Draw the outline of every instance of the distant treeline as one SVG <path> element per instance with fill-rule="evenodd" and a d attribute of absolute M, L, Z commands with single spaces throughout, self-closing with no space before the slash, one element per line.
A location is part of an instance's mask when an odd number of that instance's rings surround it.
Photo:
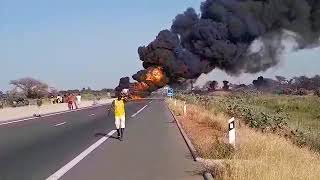
<path fill-rule="evenodd" d="M 110 93 L 114 93 L 114 89 L 102 88 L 104 89 L 98 90 L 92 90 L 92 89 L 88 87 L 86 90 L 86 88 L 80 89 L 82 90 L 77 89 L 69 90 L 65 90 L 59 91 L 54 94 L 50 94 L 50 95 L 54 95 L 61 94 L 61 95 L 68 94 L 86 94 L 101 95 Z"/>
<path fill-rule="evenodd" d="M 15 104 L 18 106 L 29 105 L 29 100 L 43 98 L 49 98 L 53 96 L 58 96 L 56 95 L 64 96 L 70 94 L 81 94 L 94 96 L 98 97 L 109 96 L 113 96 L 114 90 L 110 88 L 104 88 L 100 90 L 93 90 L 89 87 L 87 88 L 68 90 L 60 90 L 60 91 L 53 87 L 49 87 L 48 84 L 41 81 L 33 78 L 27 77 L 28 78 L 23 78 L 15 80 L 10 81 L 10 85 L 14 85 L 12 89 L 6 92 L 0 91 L 0 108 L 4 106 L 11 106 Z"/>
<path fill-rule="evenodd" d="M 223 86 L 221 90 L 231 90 L 236 91 L 247 90 L 251 90 L 267 92 L 271 92 L 280 94 L 297 95 L 304 95 L 308 94 L 313 93 L 320 96 L 320 75 L 316 75 L 312 77 L 303 76 L 299 76 L 289 79 L 283 76 L 275 76 L 274 79 L 261 76 L 256 79 L 250 84 L 232 84 L 227 81 L 223 81 Z M 217 89 L 219 82 L 214 80 L 212 81 L 208 81 L 202 88 L 198 87 L 195 87 L 196 90 L 215 91 L 219 89 Z"/>

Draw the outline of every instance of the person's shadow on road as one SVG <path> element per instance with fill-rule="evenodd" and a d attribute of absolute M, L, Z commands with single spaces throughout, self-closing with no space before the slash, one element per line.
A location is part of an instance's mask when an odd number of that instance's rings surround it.
<path fill-rule="evenodd" d="M 114 139 L 118 139 L 118 138 L 112 135 L 111 136 L 105 133 L 97 133 L 93 136 L 98 137 L 106 137 Z"/>

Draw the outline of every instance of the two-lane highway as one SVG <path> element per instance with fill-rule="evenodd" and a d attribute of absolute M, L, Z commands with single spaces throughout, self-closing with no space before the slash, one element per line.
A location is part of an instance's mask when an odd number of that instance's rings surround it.
<path fill-rule="evenodd" d="M 14 180 L 45 179 L 57 170 L 63 166 L 92 144 L 102 137 L 100 135 L 111 131 L 114 127 L 113 113 L 107 118 L 107 109 L 109 105 L 94 107 L 78 111 L 60 114 L 9 124 L 0 125 L 0 180 Z M 150 101 L 141 101 L 137 102 L 130 102 L 126 106 L 128 118 L 146 105 Z M 126 123 L 130 123 L 129 119 Z"/>
<path fill-rule="evenodd" d="M 113 114 L 106 118 L 109 105 L 99 106 L 72 112 L 59 114 L 7 124 L 0 124 L 0 180 L 55 180 L 59 179 L 74 180 L 154 180 L 172 180 L 181 179 L 185 180 L 202 179 L 198 165 L 194 162 L 171 114 L 162 100 L 141 100 L 127 103 L 126 108 L 127 120 L 124 141 L 120 141 L 115 138 L 114 121 Z"/>

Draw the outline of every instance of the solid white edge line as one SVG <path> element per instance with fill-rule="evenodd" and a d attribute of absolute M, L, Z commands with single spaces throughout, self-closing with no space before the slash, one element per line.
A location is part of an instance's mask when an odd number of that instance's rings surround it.
<path fill-rule="evenodd" d="M 117 130 L 111 130 L 107 135 L 107 137 L 103 137 L 89 147 L 72 160 L 68 163 L 53 174 L 45 180 L 57 180 L 60 178 L 71 169 L 76 165 L 89 154 L 104 142 L 109 138 L 109 136 L 113 135 L 116 131 Z"/>
<path fill-rule="evenodd" d="M 54 125 L 54 127 L 60 126 L 66 124 L 66 122 L 64 122 Z"/>
<path fill-rule="evenodd" d="M 48 115 L 43 115 L 40 117 L 47 117 L 61 114 L 75 112 L 83 110 L 92 108 L 97 107 L 103 106 L 108 104 L 99 104 L 101 105 L 90 106 L 79 109 L 68 111 L 69 110 L 65 111 L 59 112 L 47 114 Z M 0 126 L 5 125 L 21 122 L 30 120 L 39 119 L 39 117 L 31 117 L 27 118 L 18 120 L 16 120 L 0 123 Z"/>
<path fill-rule="evenodd" d="M 147 107 L 149 105 L 146 105 L 143 107 L 138 111 L 131 116 L 132 117 L 134 117 Z"/>
<path fill-rule="evenodd" d="M 35 117 L 31 117 L 31 118 L 24 119 L 12 121 L 1 123 L 0 122 L 0 126 L 3 125 L 11 124 L 25 121 L 36 119 Z"/>

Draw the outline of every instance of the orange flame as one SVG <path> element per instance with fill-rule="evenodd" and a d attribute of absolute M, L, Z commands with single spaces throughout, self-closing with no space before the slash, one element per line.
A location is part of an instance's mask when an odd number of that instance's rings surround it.
<path fill-rule="evenodd" d="M 158 67 L 154 68 L 155 67 L 151 67 L 147 69 L 146 80 L 146 81 L 150 81 L 157 85 L 158 86 L 163 86 L 167 83 L 167 79 L 164 72 L 162 67 Z"/>
<path fill-rule="evenodd" d="M 133 85 L 133 89 L 136 91 L 144 91 L 148 89 L 149 87 L 146 83 L 142 82 L 140 83 L 134 83 Z"/>
<path fill-rule="evenodd" d="M 142 97 L 134 95 L 131 95 L 130 97 L 131 99 L 136 100 L 142 99 Z"/>
<path fill-rule="evenodd" d="M 133 90 L 132 92 L 131 99 L 140 99 L 142 98 L 138 95 L 136 94 L 140 94 L 141 96 L 141 92 L 147 91 L 151 89 L 152 88 L 158 87 L 162 87 L 166 85 L 168 81 L 166 76 L 164 72 L 162 67 L 149 67 L 146 71 L 146 73 L 141 76 L 142 80 L 142 82 L 137 82 L 132 84 L 131 89 Z"/>

